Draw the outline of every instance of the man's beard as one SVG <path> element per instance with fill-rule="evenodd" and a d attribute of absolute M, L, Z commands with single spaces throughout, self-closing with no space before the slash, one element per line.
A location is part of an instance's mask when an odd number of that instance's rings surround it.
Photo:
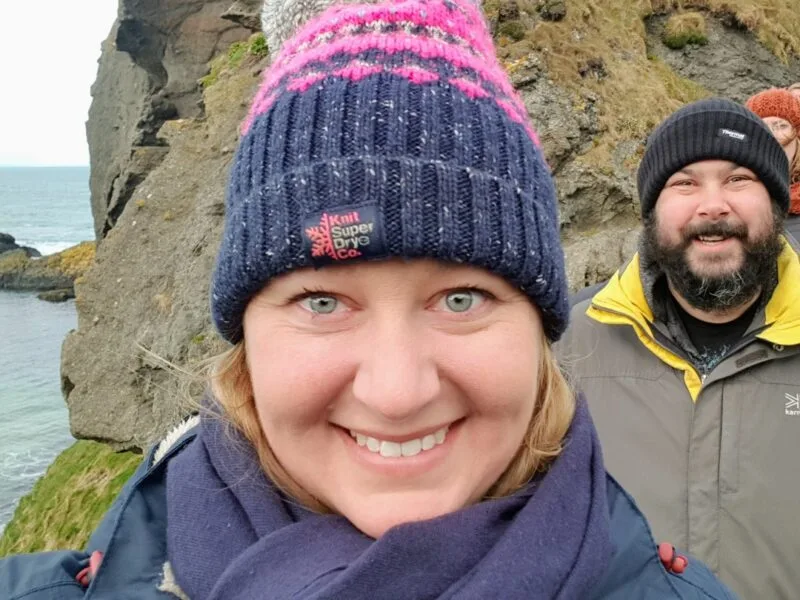
<path fill-rule="evenodd" d="M 773 228 L 760 239 L 749 240 L 747 227 L 743 224 L 733 225 L 727 222 L 708 223 L 687 227 L 680 231 L 682 241 L 676 245 L 663 245 L 658 238 L 658 226 L 654 211 L 646 220 L 642 237 L 641 254 L 644 265 L 655 263 L 667 277 L 672 288 L 693 307 L 706 312 L 721 312 L 741 306 L 754 298 L 761 288 L 772 280 L 776 271 L 778 257 L 782 250 L 783 216 L 776 208 L 773 212 Z M 741 242 L 743 253 L 742 263 L 739 269 L 716 275 L 699 275 L 693 272 L 686 253 L 697 236 L 713 236 L 734 237 Z"/>

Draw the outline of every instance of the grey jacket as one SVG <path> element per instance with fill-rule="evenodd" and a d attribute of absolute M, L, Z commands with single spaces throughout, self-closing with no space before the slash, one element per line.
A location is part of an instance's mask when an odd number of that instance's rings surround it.
<path fill-rule="evenodd" d="M 786 218 L 785 225 L 785 229 L 788 234 L 792 237 L 796 248 L 800 242 L 800 215 L 790 215 Z"/>
<path fill-rule="evenodd" d="M 631 493 L 653 527 L 656 538 L 669 539 L 703 561 L 743 599 L 800 599 L 800 366 L 800 260 L 788 243 L 779 258 L 777 286 L 740 342 L 707 376 L 702 376 L 683 350 L 674 328 L 653 315 L 640 272 L 638 254 L 593 297 L 574 306 L 571 326 L 557 348 L 561 362 L 573 374 L 575 384 L 585 392 L 602 444 L 608 470 Z"/>

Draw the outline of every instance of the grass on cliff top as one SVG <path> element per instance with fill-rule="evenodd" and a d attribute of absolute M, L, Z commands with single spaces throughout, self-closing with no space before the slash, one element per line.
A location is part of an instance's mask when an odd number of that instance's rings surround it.
<path fill-rule="evenodd" d="M 526 32 L 525 37 L 502 35 L 507 28 L 498 28 L 498 55 L 509 73 L 523 67 L 529 52 L 538 52 L 544 59 L 549 76 L 558 84 L 574 94 L 573 102 L 579 110 L 587 91 L 596 96 L 602 133 L 595 141 L 595 147 L 582 159 L 591 164 L 608 165 L 615 148 L 624 140 L 642 140 L 666 116 L 684 104 L 711 95 L 700 86 L 675 74 L 669 67 L 647 55 L 645 18 L 658 14 L 668 14 L 677 10 L 705 10 L 720 16 L 726 16 L 755 33 L 763 44 L 784 62 L 791 55 L 800 56 L 800 12 L 793 4 L 796 0 L 686 0 L 566 0 L 566 15 L 559 21 L 544 21 L 537 16 L 541 0 L 485 0 L 484 9 L 490 19 L 509 14 L 509 7 L 517 4 L 519 15 L 514 19 L 522 24 Z"/>
<path fill-rule="evenodd" d="M 202 87 L 205 89 L 215 84 L 223 72 L 235 70 L 241 65 L 245 58 L 249 56 L 258 59 L 262 58 L 268 54 L 268 49 L 265 37 L 263 33 L 255 33 L 248 40 L 233 43 L 229 48 L 227 52 L 216 57 L 209 63 L 209 73 L 199 80 Z"/>
<path fill-rule="evenodd" d="M 695 11 L 672 14 L 666 24 L 664 34 L 662 38 L 663 42 L 671 49 L 682 49 L 688 44 L 693 44 L 704 45 L 708 43 L 707 30 L 705 17 L 700 13 Z"/>
<path fill-rule="evenodd" d="M 797 4 L 797 0 L 649 0 L 653 14 L 682 9 L 700 9 L 707 10 L 718 16 L 730 16 L 740 25 L 756 34 L 760 42 L 784 62 L 787 62 L 790 56 L 800 57 L 800 8 Z"/>
<path fill-rule="evenodd" d="M 116 453 L 104 444 L 88 441 L 78 441 L 60 455 L 36 484 L 30 494 L 22 498 L 11 521 L 6 527 L 0 540 L 0 557 L 12 554 L 61 549 L 82 549 L 104 514 L 141 461 L 143 456 L 131 453 Z"/>

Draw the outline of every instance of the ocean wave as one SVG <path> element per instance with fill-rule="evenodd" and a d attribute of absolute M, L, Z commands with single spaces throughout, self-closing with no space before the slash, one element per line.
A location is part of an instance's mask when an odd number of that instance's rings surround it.
<path fill-rule="evenodd" d="M 11 518 L 19 500 L 46 471 L 53 459 L 52 452 L 14 451 L 8 451 L 0 455 L 0 481 L 3 481 L 3 485 L 0 489 L 0 535 L 6 524 Z"/>

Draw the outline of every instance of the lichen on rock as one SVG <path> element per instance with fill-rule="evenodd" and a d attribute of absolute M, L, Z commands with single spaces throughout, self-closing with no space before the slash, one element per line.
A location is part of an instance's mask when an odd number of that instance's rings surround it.
<path fill-rule="evenodd" d="M 0 254 L 0 289 L 20 291 L 46 291 L 72 289 L 75 280 L 85 274 L 93 262 L 95 246 L 94 242 L 84 242 L 61 252 L 42 257 L 30 257 L 26 250 L 21 248 Z"/>

